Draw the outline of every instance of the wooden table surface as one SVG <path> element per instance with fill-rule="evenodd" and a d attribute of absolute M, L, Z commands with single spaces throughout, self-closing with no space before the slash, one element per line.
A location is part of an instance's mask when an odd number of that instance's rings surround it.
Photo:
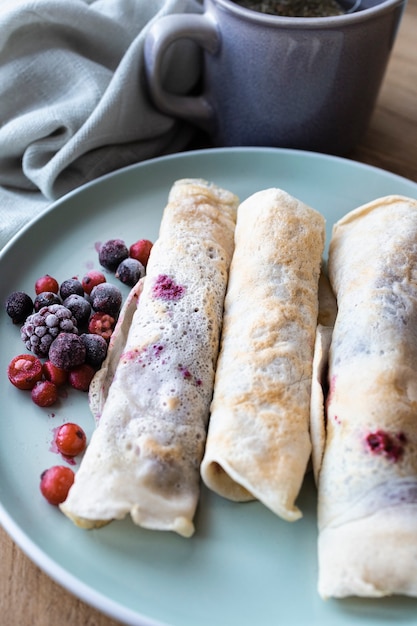
<path fill-rule="evenodd" d="M 353 159 L 385 169 L 413 180 L 417 181 L 417 0 L 409 0 L 401 25 L 377 105 L 368 131 L 362 142 L 351 156 Z M 7 626 L 118 626 L 118 622 L 98 612 L 76 598 L 58 585 L 29 560 L 0 527 L 0 551 L 2 563 L 0 570 L 0 624 Z"/>

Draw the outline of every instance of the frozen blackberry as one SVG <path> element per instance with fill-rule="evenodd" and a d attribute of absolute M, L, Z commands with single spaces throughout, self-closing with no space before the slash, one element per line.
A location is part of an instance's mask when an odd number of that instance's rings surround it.
<path fill-rule="evenodd" d="M 116 239 L 112 239 L 105 242 L 100 246 L 99 253 L 99 261 L 102 266 L 111 271 L 114 272 L 122 261 L 129 256 L 129 251 L 124 241 L 117 238 Z"/>
<path fill-rule="evenodd" d="M 88 323 L 91 313 L 91 306 L 88 300 L 84 297 L 77 294 L 72 294 L 64 300 L 63 305 L 70 310 L 77 321 L 78 328 L 80 328 Z"/>
<path fill-rule="evenodd" d="M 85 363 L 86 349 L 84 344 L 79 335 L 72 333 L 62 332 L 51 343 L 49 351 L 49 360 L 54 366 L 65 370 L 69 370 Z"/>
<path fill-rule="evenodd" d="M 74 278 L 70 278 L 62 282 L 60 286 L 60 294 L 63 301 L 71 295 L 76 294 L 82 296 L 84 295 L 84 290 L 82 284 L 78 279 Z"/>
<path fill-rule="evenodd" d="M 80 337 L 86 348 L 86 353 L 85 362 L 97 368 L 100 367 L 106 356 L 108 347 L 107 341 L 101 336 L 97 334 L 87 333 L 83 333 Z"/>
<path fill-rule="evenodd" d="M 29 295 L 24 292 L 18 291 L 11 293 L 7 298 L 5 304 L 6 311 L 7 313 L 14 323 L 20 323 L 24 322 L 27 317 L 32 313 L 33 309 L 33 302 Z"/>
<path fill-rule="evenodd" d="M 120 310 L 122 302 L 122 294 L 119 288 L 116 286 L 106 282 L 95 286 L 91 293 L 91 304 L 93 309 L 97 312 L 102 312 L 116 318 Z"/>
<path fill-rule="evenodd" d="M 78 329 L 76 320 L 71 311 L 62 305 L 54 304 L 53 305 L 41 308 L 40 311 L 28 316 L 25 322 L 21 328 L 21 337 L 25 344 L 27 349 L 33 352 L 36 356 L 45 357 L 48 355 L 50 346 L 54 339 L 62 332 L 69 333 L 77 335 Z"/>
<path fill-rule="evenodd" d="M 47 291 L 49 292 L 43 292 L 37 295 L 34 300 L 34 308 L 35 312 L 39 312 L 41 308 L 55 304 L 62 304 L 62 300 L 60 296 L 54 292 Z"/>
<path fill-rule="evenodd" d="M 119 264 L 115 275 L 122 283 L 132 287 L 137 283 L 139 279 L 145 275 L 145 269 L 142 263 L 136 259 L 131 258 L 127 258 Z"/>

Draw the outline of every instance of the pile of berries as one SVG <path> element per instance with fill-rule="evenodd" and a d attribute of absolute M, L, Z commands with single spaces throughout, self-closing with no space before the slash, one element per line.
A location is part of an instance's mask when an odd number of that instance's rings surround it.
<path fill-rule="evenodd" d="M 99 248 L 99 261 L 102 266 L 113 273 L 123 283 L 132 287 L 145 275 L 147 264 L 153 243 L 146 239 L 139 240 L 133 244 L 128 248 L 125 242 L 119 238 L 106 240 Z"/>
<path fill-rule="evenodd" d="M 22 291 L 15 291 L 8 296 L 5 303 L 6 312 L 15 325 L 20 325 L 20 336 L 28 352 L 16 355 L 10 362 L 8 368 L 8 379 L 18 389 L 29 391 L 33 402 L 40 407 L 50 407 L 64 395 L 60 391 L 62 387 L 69 384 L 74 389 L 88 391 L 93 376 L 101 366 L 107 354 L 108 343 L 116 324 L 122 304 L 122 293 L 118 287 L 108 282 L 103 272 L 98 270 L 90 270 L 80 279 L 72 277 L 60 283 L 53 277 L 47 274 L 36 280 L 34 298 Z M 102 267 L 114 273 L 115 277 L 128 286 L 134 286 L 145 274 L 152 243 L 145 239 L 139 240 L 128 248 L 121 239 L 110 239 L 99 247 L 99 261 Z M 56 465 L 44 471 L 41 476 L 40 489 L 45 498 L 52 504 L 59 504 L 64 501 L 74 480 L 74 470 L 62 465 Z M 55 438 L 56 449 L 67 459 L 82 453 L 87 445 L 84 431 L 76 424 L 66 423 L 57 432 Z"/>
<path fill-rule="evenodd" d="M 87 273 L 81 280 L 72 277 L 59 284 L 56 279 L 47 274 L 36 281 L 34 299 L 24 292 L 14 292 L 6 299 L 6 311 L 13 321 L 21 324 L 20 336 L 30 354 L 20 354 L 10 361 L 8 371 L 9 380 L 19 389 L 30 389 L 33 401 L 41 407 L 51 406 L 58 400 L 58 388 L 67 383 L 76 389 L 87 391 L 95 372 L 101 365 L 107 354 L 108 341 L 114 329 L 122 304 L 122 293 L 118 287 L 107 282 L 103 273 L 95 270 Z"/>

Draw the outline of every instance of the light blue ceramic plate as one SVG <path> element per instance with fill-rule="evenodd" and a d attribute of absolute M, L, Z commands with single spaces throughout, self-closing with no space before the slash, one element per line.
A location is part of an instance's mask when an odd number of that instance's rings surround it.
<path fill-rule="evenodd" d="M 317 580 L 315 490 L 311 476 L 307 478 L 298 502 L 305 516 L 293 524 L 282 521 L 258 503 L 236 504 L 222 499 L 203 489 L 196 521 L 196 535 L 187 540 L 173 534 L 141 530 L 126 519 L 95 531 L 81 531 L 39 495 L 39 473 L 62 460 L 50 449 L 54 429 L 65 421 L 77 421 L 91 434 L 93 426 L 84 393 L 74 392 L 54 410 L 36 408 L 26 393 L 13 388 L 6 378 L 6 366 L 14 355 L 25 351 L 18 332 L 2 309 L 0 316 L 1 361 L 0 394 L 0 522 L 31 559 L 62 585 L 87 602 L 126 624 L 185 626 L 331 626 L 416 624 L 417 600 L 401 597 L 375 601 L 355 599 L 322 602 L 316 591 Z M 12 290 L 25 290 L 32 294 L 35 279 L 48 272 L 60 281 L 98 266 L 96 243 L 117 236 L 130 243 L 142 237 L 154 240 L 171 184 L 181 177 L 203 177 L 231 190 L 243 198 L 258 190 L 273 186 L 280 187 L 322 212 L 327 219 L 329 235 L 332 223 L 354 207 L 383 195 L 399 193 L 417 198 L 417 184 L 388 173 L 350 161 L 322 155 L 276 149 L 239 148 L 192 152 L 159 159 L 121 170 L 66 196 L 55 204 L 11 242 L 0 256 L 1 302 Z"/>

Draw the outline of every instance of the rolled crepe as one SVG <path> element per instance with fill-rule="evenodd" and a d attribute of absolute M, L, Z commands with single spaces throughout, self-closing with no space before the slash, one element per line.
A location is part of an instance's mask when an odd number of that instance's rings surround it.
<path fill-rule="evenodd" d="M 367 596 L 373 597 L 395 594 L 417 595 L 417 200 L 389 195 L 365 205 L 348 214 L 334 226 L 329 255 L 329 275 L 338 302 L 338 311 L 332 337 L 329 358 L 329 394 L 327 402 L 326 438 L 323 460 L 319 472 L 318 497 L 319 538 L 318 543 L 319 571 L 318 589 L 322 597 Z"/>
<path fill-rule="evenodd" d="M 134 288 L 118 330 L 123 341 L 114 340 L 105 365 L 92 389 L 92 407 L 98 422 L 67 499 L 61 506 L 62 511 L 78 525 L 88 529 L 130 515 L 135 523 L 150 529 L 171 530 L 188 537 L 194 532 L 193 518 L 199 498 L 200 463 L 203 453 L 217 357 L 228 271 L 234 245 L 233 239 L 238 199 L 232 193 L 200 180 L 182 180 L 173 185 L 161 223 L 159 238 L 153 246 L 139 298 L 138 287 Z M 138 305 L 132 315 L 132 307 L 135 300 Z"/>
<path fill-rule="evenodd" d="M 206 449 L 201 468 L 202 479 L 209 488 L 221 495 L 235 501 L 258 499 L 275 513 L 288 521 L 300 518 L 301 513 L 295 502 L 301 486 L 310 454 L 309 415 L 313 351 L 318 311 L 318 283 L 325 236 L 324 217 L 280 189 L 268 189 L 254 194 L 239 206 L 235 238 L 235 246 L 226 298 L 221 346 L 217 368 Z"/>

